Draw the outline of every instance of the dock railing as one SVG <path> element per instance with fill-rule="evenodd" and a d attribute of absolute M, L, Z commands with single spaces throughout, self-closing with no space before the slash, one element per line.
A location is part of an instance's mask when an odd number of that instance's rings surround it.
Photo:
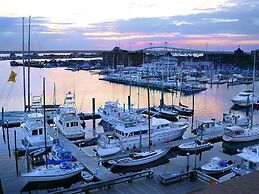
<path fill-rule="evenodd" d="M 52 192 L 54 194 L 72 193 L 76 193 L 87 192 L 94 190 L 110 188 L 117 184 L 125 182 L 132 183 L 132 181 L 138 179 L 146 177 L 147 178 L 152 178 L 153 176 L 153 171 L 151 170 L 147 170 L 141 172 L 133 173 L 119 177 L 114 179 L 96 182 L 91 183 L 87 184 L 84 184 L 75 188 L 66 189 L 58 191 Z"/>

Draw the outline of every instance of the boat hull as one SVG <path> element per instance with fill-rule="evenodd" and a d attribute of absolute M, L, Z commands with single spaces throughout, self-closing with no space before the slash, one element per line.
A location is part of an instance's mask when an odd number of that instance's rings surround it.
<path fill-rule="evenodd" d="M 257 140 L 259 139 L 259 132 L 258 134 L 250 135 L 251 136 L 236 137 L 232 137 L 224 135 L 222 136 L 224 137 L 222 137 L 225 142 L 245 142 Z"/>
<path fill-rule="evenodd" d="M 153 162 L 163 157 L 167 154 L 169 150 L 164 150 L 166 151 L 162 151 L 157 154 L 158 155 L 153 155 L 149 157 L 135 160 L 134 161 L 117 163 L 118 162 L 109 162 L 108 160 L 108 163 L 112 164 L 114 168 L 115 166 L 120 167 L 129 167 L 142 165 Z"/>

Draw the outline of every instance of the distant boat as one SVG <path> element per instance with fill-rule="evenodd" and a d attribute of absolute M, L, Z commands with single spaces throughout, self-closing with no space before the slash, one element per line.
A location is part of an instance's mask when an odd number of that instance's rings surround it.
<path fill-rule="evenodd" d="M 228 171 L 232 169 L 233 165 L 233 162 L 230 160 L 224 160 L 218 157 L 213 157 L 215 158 L 212 158 L 210 162 L 201 166 L 202 171 L 207 174 L 214 174 L 223 173 Z"/>
<path fill-rule="evenodd" d="M 129 154 L 128 156 L 116 159 L 110 160 L 107 162 L 112 165 L 114 166 L 112 167 L 119 166 L 124 167 L 143 165 L 148 163 L 153 162 L 163 157 L 167 154 L 169 150 L 168 150 L 156 149 L 158 150 L 150 151 L 134 152 Z"/>
<path fill-rule="evenodd" d="M 234 104 L 235 105 L 243 107 L 251 106 L 254 98 L 253 93 L 253 91 L 249 90 L 244 91 L 240 92 L 237 96 L 233 97 L 231 100 Z"/>
<path fill-rule="evenodd" d="M 47 167 L 49 168 L 43 167 L 44 168 L 39 168 L 33 171 L 28 173 L 22 174 L 22 177 L 26 178 L 28 181 L 29 182 L 35 182 L 54 181 L 61 180 L 65 179 L 70 178 L 80 173 L 84 168 L 84 166 L 79 163 L 62 163 L 59 165 L 54 165 Z"/>
<path fill-rule="evenodd" d="M 193 110 L 189 108 L 187 108 L 189 107 L 180 103 L 178 104 L 180 105 L 173 105 L 173 109 L 177 111 L 179 115 L 190 116 L 194 115 L 193 114 Z"/>

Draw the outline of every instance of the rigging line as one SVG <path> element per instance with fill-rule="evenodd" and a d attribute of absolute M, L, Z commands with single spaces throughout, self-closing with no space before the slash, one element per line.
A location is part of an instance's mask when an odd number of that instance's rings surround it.
<path fill-rule="evenodd" d="M 13 85 L 17 82 L 13 82 L 11 85 L 11 89 L 10 87 L 7 97 L 7 99 L 5 102 L 3 98 L 3 107 L 7 107 L 8 103 L 9 95 L 10 97 L 10 92 L 12 91 L 13 87 Z M 2 96 L 4 98 L 3 96 L 5 93 L 4 94 L 5 89 L 8 84 L 8 81 L 5 82 L 4 91 L 1 93 L 2 95 L 0 98 L 1 100 Z M 19 76 L 20 68 L 18 68 L 17 72 L 17 76 L 18 74 Z M 11 73 L 14 69 L 14 68 L 13 66 L 11 69 Z"/>

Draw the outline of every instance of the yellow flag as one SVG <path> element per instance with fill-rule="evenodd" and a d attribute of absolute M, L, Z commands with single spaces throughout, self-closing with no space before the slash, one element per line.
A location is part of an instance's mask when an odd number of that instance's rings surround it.
<path fill-rule="evenodd" d="M 17 74 L 13 71 L 12 70 L 8 79 L 8 82 L 16 82 L 16 78 Z"/>

